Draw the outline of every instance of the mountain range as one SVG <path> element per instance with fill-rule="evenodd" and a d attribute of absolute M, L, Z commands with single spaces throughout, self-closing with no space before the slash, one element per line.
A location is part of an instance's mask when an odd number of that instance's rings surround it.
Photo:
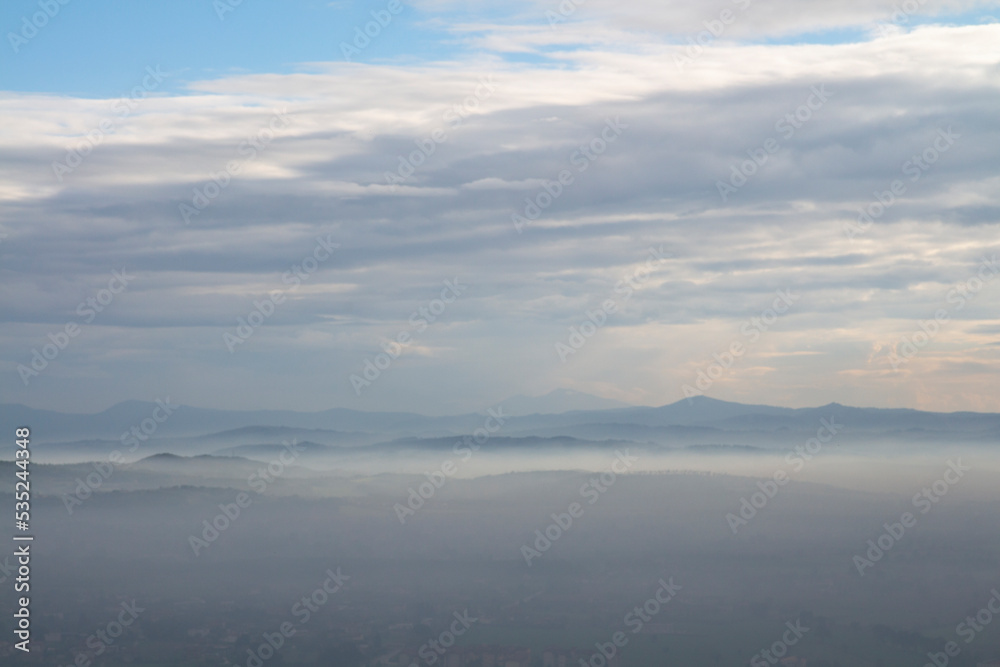
<path fill-rule="evenodd" d="M 34 443 L 44 446 L 40 453 L 69 455 L 78 460 L 102 455 L 122 445 L 123 440 L 138 435 L 144 453 L 250 455 L 271 452 L 283 442 L 309 443 L 310 454 L 366 449 L 370 452 L 446 448 L 455 437 L 477 433 L 484 437 L 488 425 L 495 444 L 504 443 L 504 449 L 544 448 L 559 444 L 558 450 L 575 444 L 597 446 L 609 443 L 630 443 L 669 448 L 712 445 L 763 447 L 781 447 L 810 438 L 825 422 L 838 427 L 838 442 L 885 442 L 935 444 L 954 442 L 993 443 L 1000 439 L 1000 414 L 968 412 L 938 413 L 907 409 L 858 408 L 835 403 L 813 408 L 792 408 L 744 404 L 697 396 L 659 407 L 623 406 L 575 392 L 557 391 L 538 399 L 536 412 L 528 413 L 532 399 L 521 396 L 511 398 L 512 411 L 504 402 L 490 409 L 492 413 L 433 416 L 395 412 L 368 412 L 339 408 L 316 412 L 269 410 L 245 411 L 220 410 L 178 405 L 159 423 L 152 416 L 165 417 L 157 403 L 126 401 L 94 414 L 64 413 L 31 408 L 17 404 L 0 404 L 0 419 L 8 433 L 18 426 L 30 426 Z M 557 411 L 561 406 L 580 403 L 597 404 L 597 408 Z"/>

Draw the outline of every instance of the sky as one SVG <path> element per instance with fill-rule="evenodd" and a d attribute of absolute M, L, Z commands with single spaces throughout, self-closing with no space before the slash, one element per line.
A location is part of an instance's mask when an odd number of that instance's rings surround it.
<path fill-rule="evenodd" d="M 0 307 L 0 401 L 64 411 L 99 411 L 125 399 L 156 400 L 215 408 L 318 410 L 334 407 L 446 414 L 483 410 L 514 394 L 539 395 L 559 387 L 639 405 L 662 405 L 690 396 L 797 407 L 827 404 L 1000 412 L 1000 237 L 1000 129 L 1000 7 L 997 2 L 888 2 L 759 0 L 709 2 L 574 0 L 484 4 L 476 0 L 353 3 L 180 0 L 169 3 L 9 1 L 0 8 Z"/>

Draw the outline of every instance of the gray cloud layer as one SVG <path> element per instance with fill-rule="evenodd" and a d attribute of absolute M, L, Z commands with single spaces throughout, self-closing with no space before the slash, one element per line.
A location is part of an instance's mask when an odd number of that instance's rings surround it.
<path fill-rule="evenodd" d="M 513 393 L 540 393 L 559 385 L 643 404 L 671 402 L 734 341 L 748 342 L 740 326 L 770 306 L 777 290 L 791 289 L 800 297 L 706 393 L 719 398 L 798 405 L 829 402 L 998 411 L 997 284 L 989 281 L 957 310 L 949 291 L 974 276 L 981 258 L 999 253 L 996 109 L 1000 108 L 1000 25 L 924 28 L 859 44 L 779 46 L 716 45 L 680 70 L 674 59 L 684 48 L 649 40 L 621 50 L 602 44 L 548 55 L 563 66 L 513 64 L 494 58 L 426 66 L 318 65 L 299 75 L 250 75 L 198 83 L 190 95 L 147 97 L 60 181 L 51 166 L 115 113 L 112 101 L 6 94 L 0 101 L 9 126 L 0 139 L 2 315 L 3 400 L 57 408 L 97 409 L 117 400 L 172 395 L 175 402 L 225 407 L 412 409 L 438 413 L 480 408 Z M 84 322 L 76 308 L 123 268 L 136 277 L 26 388 L 16 371 L 68 321 Z M 621 310 L 563 364 L 554 347 L 608 298 Z M 231 355 L 222 338 L 272 290 L 287 290 L 272 316 Z M 398 359 L 357 397 L 349 379 L 403 330 L 413 336 Z M 891 354 L 941 307 L 952 316 L 928 345 L 894 371 Z M 575 179 L 521 234 L 510 220 L 565 170 Z M 187 224 L 178 208 L 234 160 L 242 170 Z M 853 241 L 844 231 L 897 178 L 906 191 Z M 410 320 L 456 277 L 469 287 L 424 331 Z M 311 256 L 320 237 L 341 246 L 294 290 L 281 276 Z M 627 301 L 615 288 L 661 246 L 674 257 L 658 265 Z M 741 163 L 776 143 L 779 148 L 723 201 L 718 188 Z M 592 162 L 580 151 L 616 118 L 622 133 Z M 400 184 L 386 181 L 422 142 L 435 150 Z M 906 162 L 933 148 L 943 130 L 954 138 L 925 171 Z M 260 134 L 279 110 L 287 110 L 288 126 Z M 568 22 L 550 44 L 587 27 Z M 774 10 L 768 19 L 783 31 L 785 13 Z"/>

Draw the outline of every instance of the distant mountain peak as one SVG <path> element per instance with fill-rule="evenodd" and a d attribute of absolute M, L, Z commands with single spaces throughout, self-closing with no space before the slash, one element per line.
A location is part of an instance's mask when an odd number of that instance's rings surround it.
<path fill-rule="evenodd" d="M 716 404 L 716 405 L 727 404 L 736 404 L 731 402 L 702 395 L 699 395 L 683 399 L 674 404 L 680 404 L 686 402 L 693 404 L 711 405 Z"/>
<path fill-rule="evenodd" d="M 137 463 L 161 461 L 176 461 L 186 457 L 171 453 L 157 453 L 138 460 Z"/>

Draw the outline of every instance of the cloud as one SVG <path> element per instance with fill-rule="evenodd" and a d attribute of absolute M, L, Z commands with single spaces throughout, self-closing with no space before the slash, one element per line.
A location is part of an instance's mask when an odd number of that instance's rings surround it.
<path fill-rule="evenodd" d="M 538 63 L 514 62 L 490 54 L 464 61 L 411 65 L 312 64 L 296 75 L 250 74 L 196 82 L 189 94 L 152 96 L 88 150 L 87 134 L 115 115 L 113 101 L 6 93 L 0 100 L 8 129 L 0 138 L 2 314 L 1 360 L 9 376 L 121 266 L 135 272 L 137 279 L 30 388 L 8 381 L 1 400 L 74 408 L 102 407 L 119 399 L 172 392 L 182 403 L 258 408 L 261 387 L 273 387 L 276 407 L 316 409 L 332 405 L 441 411 L 477 409 L 506 395 L 563 386 L 661 403 L 677 400 L 692 368 L 739 337 L 739 324 L 764 309 L 778 289 L 795 288 L 803 299 L 720 386 L 718 397 L 793 404 L 838 402 L 879 404 L 900 376 L 875 373 L 870 351 L 932 314 L 953 283 L 971 275 L 981 255 L 1000 251 L 991 234 L 1000 208 L 995 167 L 1000 141 L 996 126 L 999 25 L 927 26 L 858 43 L 781 45 L 720 43 L 680 70 L 684 46 L 648 34 L 624 47 L 613 36 L 631 27 L 628 14 L 600 38 L 559 45 Z M 347 378 L 441 292 L 442 281 L 458 277 L 470 286 L 363 397 L 356 397 Z M 569 363 L 562 364 L 552 348 L 599 304 L 660 244 L 673 255 Z M 953 351 L 952 377 L 992 364 L 987 339 L 1000 295 L 990 287 L 949 325 L 935 344 Z M 320 236 L 341 245 L 233 356 L 221 338 L 270 291 L 290 288 L 283 276 L 308 257 Z M 850 240 L 843 231 L 897 179 L 907 188 L 864 234 Z M 573 177 L 520 235 L 510 221 L 563 173 Z M 718 189 L 770 140 L 780 145 L 724 202 Z M 959 137 L 914 179 L 902 168 L 950 129 Z M 801 30 L 790 9 L 754 7 L 767 31 Z M 700 21 L 689 4 L 671 3 L 647 10 L 664 22 Z M 197 192 L 217 192 L 186 224 L 179 207 L 195 200 Z M 869 20 L 867 5 L 842 2 L 842 22 Z M 65 163 L 76 148 L 81 163 L 57 179 L 52 163 Z M 566 23 L 560 40 L 584 38 L 591 27 Z M 533 49 L 547 42 L 544 34 L 505 36 Z M 601 136 L 613 119 L 626 126 L 612 143 Z M 819 108 L 808 107 L 818 85 L 832 94 Z M 402 159 L 414 165 L 401 184 L 392 184 Z M 285 110 L 289 124 L 268 131 L 275 113 Z M 809 119 L 779 125 L 805 107 Z M 608 7 L 596 1 L 586 7 L 597 15 Z M 477 99 L 486 79 L 496 90 Z M 835 11 L 821 2 L 815 16 Z"/>
<path fill-rule="evenodd" d="M 518 32 L 524 35 L 521 45 L 535 41 L 546 31 L 552 33 L 578 31 L 599 39 L 623 32 L 640 33 L 683 40 L 709 29 L 711 39 L 742 40 L 776 38 L 860 27 L 874 29 L 879 23 L 905 30 L 919 24 L 975 15 L 975 23 L 995 22 L 997 3 L 993 0 L 909 0 L 892 3 L 873 3 L 862 0 L 821 0 L 810 2 L 808 11 L 803 11 L 802 4 L 793 0 L 773 0 L 765 3 L 758 0 L 715 0 L 711 2 L 693 3 L 680 0 L 633 0 L 629 2 L 610 0 L 533 0 L 512 4 L 505 19 L 490 25 L 482 22 L 453 22 L 453 31 L 461 33 L 488 35 L 484 42 L 502 50 L 517 50 Z M 446 0 L 418 0 L 415 5 L 430 12 L 453 11 L 460 16 L 482 10 L 484 3 Z M 525 34 L 524 26 L 538 26 L 537 32 Z M 552 38 L 570 43 L 566 35 Z"/>

